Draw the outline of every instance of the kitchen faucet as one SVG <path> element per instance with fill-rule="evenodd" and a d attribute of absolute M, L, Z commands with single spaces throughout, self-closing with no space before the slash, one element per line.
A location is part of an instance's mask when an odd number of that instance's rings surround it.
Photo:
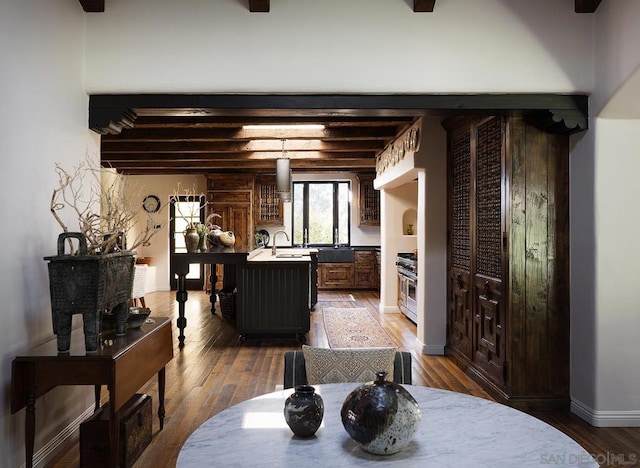
<path fill-rule="evenodd" d="M 278 234 L 283 233 L 288 241 L 290 240 L 288 235 L 287 232 L 283 230 L 279 230 L 274 234 L 273 239 L 272 252 L 272 256 L 275 256 L 277 253 L 277 248 L 276 243 Z"/>

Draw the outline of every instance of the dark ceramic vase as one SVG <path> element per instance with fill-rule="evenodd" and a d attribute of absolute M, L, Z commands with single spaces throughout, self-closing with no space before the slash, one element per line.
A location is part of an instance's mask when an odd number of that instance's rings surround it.
<path fill-rule="evenodd" d="M 296 436 L 306 438 L 313 436 L 319 428 L 323 418 L 324 410 L 324 404 L 321 396 L 315 393 L 315 388 L 307 385 L 295 386 L 295 392 L 289 396 L 285 402 L 284 413 L 285 419 L 288 425 Z"/>
<path fill-rule="evenodd" d="M 365 450 L 371 453 L 382 455 L 388 455 L 398 452 L 407 446 L 411 440 L 421 419 L 421 413 L 417 403 L 411 394 L 404 388 L 396 383 L 385 380 L 386 372 L 378 372 L 376 380 L 363 384 L 350 393 L 344 401 L 341 412 L 341 417 L 343 425 L 351 437 L 355 441 Z"/>
<path fill-rule="evenodd" d="M 188 253 L 197 253 L 199 250 L 200 237 L 198 234 L 196 229 L 192 228 L 189 228 L 184 231 L 185 246 Z"/>

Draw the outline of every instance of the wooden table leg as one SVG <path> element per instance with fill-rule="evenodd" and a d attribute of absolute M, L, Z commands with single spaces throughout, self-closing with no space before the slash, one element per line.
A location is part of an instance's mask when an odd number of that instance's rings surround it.
<path fill-rule="evenodd" d="M 177 324 L 179 331 L 179 346 L 181 349 L 184 345 L 185 338 L 184 334 L 184 330 L 187 324 L 187 320 L 185 316 L 185 304 L 187 300 L 188 296 L 186 288 L 186 273 L 178 273 L 177 284 L 176 300 L 178 303 L 178 308 L 179 316 L 177 320 Z"/>
<path fill-rule="evenodd" d="M 110 442 L 109 467 L 117 468 L 119 464 L 119 412 L 115 407 L 115 385 L 110 385 L 109 388 L 110 404 L 109 427 Z"/>
<path fill-rule="evenodd" d="M 34 437 L 35 435 L 35 394 L 32 390 L 28 390 L 26 394 L 25 432 L 25 446 L 26 468 L 33 468 Z"/>
<path fill-rule="evenodd" d="M 164 404 L 165 392 L 165 366 L 158 373 L 158 395 L 159 399 L 158 416 L 160 424 L 160 430 L 162 430 L 164 426 L 165 408 Z"/>
<path fill-rule="evenodd" d="M 211 291 L 210 295 L 211 311 L 212 314 L 215 314 L 216 292 L 216 284 L 218 279 L 217 274 L 217 264 L 211 264 L 210 266 L 211 270 L 210 275 Z"/>

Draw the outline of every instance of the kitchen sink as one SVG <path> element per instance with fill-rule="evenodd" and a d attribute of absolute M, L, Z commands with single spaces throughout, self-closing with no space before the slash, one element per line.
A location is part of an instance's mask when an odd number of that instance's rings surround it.
<path fill-rule="evenodd" d="M 354 249 L 350 247 L 342 247 L 336 248 L 329 247 L 325 248 L 318 248 L 318 263 L 354 263 Z"/>
<path fill-rule="evenodd" d="M 278 253 L 277 255 L 276 253 L 276 258 L 302 258 L 303 255 L 298 253 Z"/>

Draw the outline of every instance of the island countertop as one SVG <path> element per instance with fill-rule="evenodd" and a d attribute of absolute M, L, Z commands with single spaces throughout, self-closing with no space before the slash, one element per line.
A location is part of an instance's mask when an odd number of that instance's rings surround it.
<path fill-rule="evenodd" d="M 318 250 L 314 248 L 290 248 L 284 247 L 282 248 L 278 248 L 275 257 L 272 253 L 271 248 L 264 248 L 256 249 L 249 253 L 247 260 L 250 263 L 260 263 L 283 262 L 311 262 L 311 254 L 317 254 Z"/>

